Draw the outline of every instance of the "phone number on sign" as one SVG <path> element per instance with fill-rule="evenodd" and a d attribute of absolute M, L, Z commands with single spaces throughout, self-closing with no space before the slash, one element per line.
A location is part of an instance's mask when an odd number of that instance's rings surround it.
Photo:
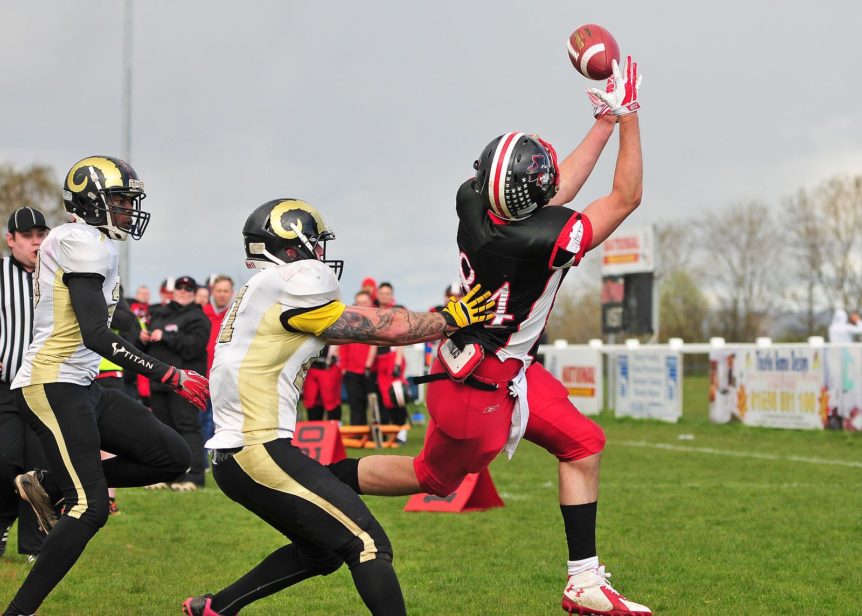
<path fill-rule="evenodd" d="M 752 391 L 750 397 L 750 408 L 755 411 L 782 412 L 792 412 L 815 413 L 817 409 L 817 395 L 813 392 L 799 392 L 773 391 Z"/>

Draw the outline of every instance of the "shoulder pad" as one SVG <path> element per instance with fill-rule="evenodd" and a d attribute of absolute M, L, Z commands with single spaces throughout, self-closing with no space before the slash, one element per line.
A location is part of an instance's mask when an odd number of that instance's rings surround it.
<path fill-rule="evenodd" d="M 109 240 L 98 229 L 82 224 L 69 223 L 58 228 L 56 239 L 56 259 L 59 267 L 68 273 L 93 273 L 106 276 L 110 266 L 110 257 Z"/>
<path fill-rule="evenodd" d="M 326 296 L 332 299 L 340 299 L 340 290 L 338 280 L 330 267 L 321 261 L 308 259 L 289 263 L 276 268 L 284 281 L 283 289 L 292 296 Z"/>

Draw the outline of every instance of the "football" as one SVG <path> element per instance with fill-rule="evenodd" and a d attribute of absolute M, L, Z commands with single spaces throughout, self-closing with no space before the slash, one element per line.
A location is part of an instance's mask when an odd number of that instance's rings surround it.
<path fill-rule="evenodd" d="M 570 36 L 567 43 L 569 57 L 576 70 L 586 77 L 595 80 L 604 80 L 612 75 L 612 60 L 620 61 L 620 52 L 618 44 L 614 37 L 603 27 L 593 24 L 586 24 L 577 28 Z"/>

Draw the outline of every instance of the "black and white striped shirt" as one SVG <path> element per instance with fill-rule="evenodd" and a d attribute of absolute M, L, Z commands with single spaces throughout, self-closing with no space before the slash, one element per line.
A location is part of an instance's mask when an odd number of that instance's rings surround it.
<path fill-rule="evenodd" d="M 32 296 L 33 282 L 33 274 L 25 270 L 20 263 L 10 256 L 0 259 L 0 362 L 2 366 L 0 373 L 0 381 L 10 383 L 20 367 L 25 353 L 32 339 L 34 311 Z"/>

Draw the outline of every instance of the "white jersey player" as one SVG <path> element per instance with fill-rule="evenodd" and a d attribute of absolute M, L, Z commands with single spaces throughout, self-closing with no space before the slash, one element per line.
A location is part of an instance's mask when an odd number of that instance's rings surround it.
<path fill-rule="evenodd" d="M 170 385 L 178 394 L 202 408 L 208 396 L 206 379 L 192 372 L 181 370 L 140 352 L 109 329 L 110 320 L 119 297 L 118 250 L 114 241 L 142 237 L 150 215 L 140 209 L 144 184 L 125 161 L 105 156 L 93 156 L 77 162 L 67 174 L 63 192 L 65 206 L 74 221 L 52 229 L 42 244 L 34 279 L 34 337 L 11 388 L 16 391 L 18 409 L 40 439 L 51 469 L 21 474 L 14 480 L 20 496 L 32 505 L 42 529 L 50 532 L 37 561 L 4 614 L 32 614 L 77 560 L 87 543 L 106 522 L 109 509 L 108 488 L 140 486 L 176 479 L 188 467 L 191 452 L 178 434 L 154 418 L 147 408 L 118 390 L 103 389 L 95 382 L 101 355 L 124 367 Z M 117 455 L 101 462 L 100 449 Z M 63 513 L 58 522 L 53 505 L 63 505 Z"/>
<path fill-rule="evenodd" d="M 334 238 L 317 209 L 297 199 L 277 199 L 260 206 L 249 217 L 243 230 L 248 267 L 268 267 L 254 276 L 238 294 L 220 329 L 211 376 L 216 433 L 206 446 L 213 449 L 213 475 L 223 492 L 270 524 L 292 541 L 265 558 L 258 566 L 219 593 L 189 598 L 183 605 L 184 613 L 191 616 L 233 614 L 252 602 L 312 576 L 329 574 L 346 562 L 365 605 L 374 614 L 406 614 L 400 587 L 392 565 L 392 548 L 383 529 L 352 488 L 338 480 L 329 469 L 303 454 L 292 442 L 297 416 L 296 409 L 306 371 L 327 342 L 340 343 L 358 341 L 380 344 L 406 344 L 439 338 L 457 329 L 492 318 L 489 294 L 476 298 L 478 287 L 459 300 L 452 299 L 441 313 L 412 313 L 402 309 L 383 310 L 342 304 L 338 281 L 344 262 L 326 260 L 326 242 Z"/>
<path fill-rule="evenodd" d="M 340 317 L 344 309 L 337 278 L 323 261 L 306 259 L 272 267 L 255 275 L 239 293 L 224 320 L 219 334 L 211 376 L 211 390 L 214 403 L 215 436 L 206 444 L 211 449 L 231 448 L 267 442 L 276 438 L 292 438 L 294 431 L 303 378 L 309 366 L 318 356 L 325 343 L 320 334 Z"/>

